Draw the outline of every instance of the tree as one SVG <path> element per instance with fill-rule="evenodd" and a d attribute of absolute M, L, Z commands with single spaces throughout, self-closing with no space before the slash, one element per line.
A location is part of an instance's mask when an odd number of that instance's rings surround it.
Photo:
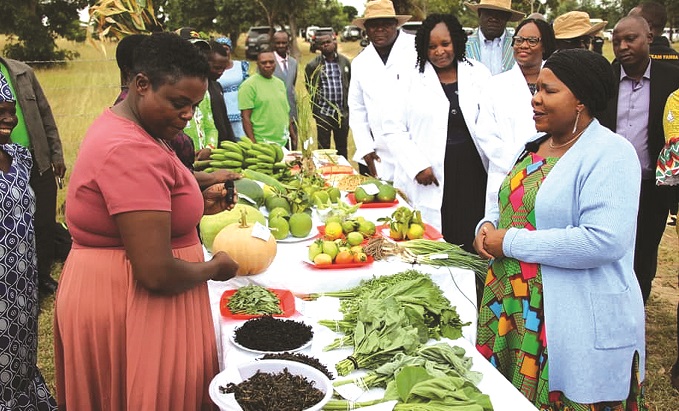
<path fill-rule="evenodd" d="M 5 45 L 3 52 L 7 57 L 25 61 L 51 62 L 74 56 L 74 54 L 64 50 L 57 50 L 55 38 L 61 36 L 72 39 L 77 38 L 78 10 L 88 5 L 88 0 L 0 0 L 0 9 L 4 10 L 0 15 L 0 32 L 10 35 L 8 44 Z"/>
<path fill-rule="evenodd" d="M 358 15 L 358 11 L 355 7 L 351 6 L 344 6 L 342 9 L 343 13 L 347 16 L 348 21 L 353 21 L 357 16 Z"/>

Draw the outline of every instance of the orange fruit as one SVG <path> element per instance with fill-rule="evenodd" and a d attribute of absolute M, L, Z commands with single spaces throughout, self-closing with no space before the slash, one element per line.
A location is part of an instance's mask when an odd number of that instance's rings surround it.
<path fill-rule="evenodd" d="M 354 261 L 354 257 L 350 251 L 343 251 L 339 252 L 335 258 L 335 263 L 338 264 L 346 264 L 351 263 Z"/>

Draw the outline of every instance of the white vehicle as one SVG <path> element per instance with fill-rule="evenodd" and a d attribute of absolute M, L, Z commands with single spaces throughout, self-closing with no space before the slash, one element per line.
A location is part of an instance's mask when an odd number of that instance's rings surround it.
<path fill-rule="evenodd" d="M 669 28 L 664 28 L 662 36 L 666 37 L 671 42 L 675 42 L 679 41 L 679 29 L 676 28 L 673 30 Z"/>
<path fill-rule="evenodd" d="M 318 26 L 308 26 L 306 29 L 305 37 L 305 41 L 310 43 L 315 33 L 315 30 L 319 28 Z"/>
<path fill-rule="evenodd" d="M 613 29 L 606 29 L 608 30 L 604 30 L 603 35 L 604 39 L 608 41 L 612 41 Z"/>

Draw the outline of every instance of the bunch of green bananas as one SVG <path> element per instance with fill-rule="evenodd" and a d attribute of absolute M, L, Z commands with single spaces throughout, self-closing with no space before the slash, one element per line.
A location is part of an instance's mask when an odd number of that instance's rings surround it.
<path fill-rule="evenodd" d="M 209 172 L 219 169 L 227 169 L 231 171 L 238 172 L 248 169 L 260 172 L 269 175 L 273 175 L 281 172 L 288 168 L 288 165 L 282 161 L 284 155 L 281 147 L 277 144 L 259 143 L 252 143 L 247 137 L 243 137 L 238 142 L 226 141 L 220 142 L 220 148 L 212 149 L 210 159 L 204 161 L 209 167 L 203 171 Z"/>

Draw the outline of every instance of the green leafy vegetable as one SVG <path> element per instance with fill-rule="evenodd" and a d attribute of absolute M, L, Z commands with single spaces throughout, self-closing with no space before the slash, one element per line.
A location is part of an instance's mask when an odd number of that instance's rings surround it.
<path fill-rule="evenodd" d="M 455 309 L 444 295 L 442 291 L 427 275 L 415 270 L 409 270 L 393 275 L 379 277 L 363 281 L 356 287 L 343 291 L 308 295 L 312 299 L 321 296 L 332 296 L 341 298 L 340 311 L 345 315 L 342 321 L 326 320 L 319 321 L 320 324 L 344 333 L 346 336 L 337 339 L 324 350 L 329 350 L 354 344 L 352 337 L 357 320 L 358 312 L 366 301 L 394 298 L 399 305 L 403 307 L 402 313 L 408 319 L 407 323 L 416 329 L 420 342 L 425 343 L 429 338 L 438 339 L 445 337 L 453 340 L 458 338 L 462 335 L 461 328 L 470 323 L 462 323 Z"/>
<path fill-rule="evenodd" d="M 469 357 L 465 357 L 465 349 L 453 345 L 443 342 L 435 344 L 422 346 L 410 356 L 403 353 L 398 353 L 388 362 L 380 366 L 366 375 L 358 378 L 336 381 L 334 385 L 339 386 L 354 382 L 360 387 L 367 389 L 378 387 L 386 387 L 387 383 L 393 380 L 395 375 L 407 366 L 422 366 L 433 376 L 447 376 L 460 377 L 476 385 L 482 380 L 482 374 L 471 370 L 473 360 Z"/>
<path fill-rule="evenodd" d="M 283 313 L 280 307 L 280 300 L 276 294 L 269 290 L 263 287 L 255 285 L 250 285 L 241 288 L 233 294 L 226 305 L 233 314 L 264 315 L 281 314 Z"/>

